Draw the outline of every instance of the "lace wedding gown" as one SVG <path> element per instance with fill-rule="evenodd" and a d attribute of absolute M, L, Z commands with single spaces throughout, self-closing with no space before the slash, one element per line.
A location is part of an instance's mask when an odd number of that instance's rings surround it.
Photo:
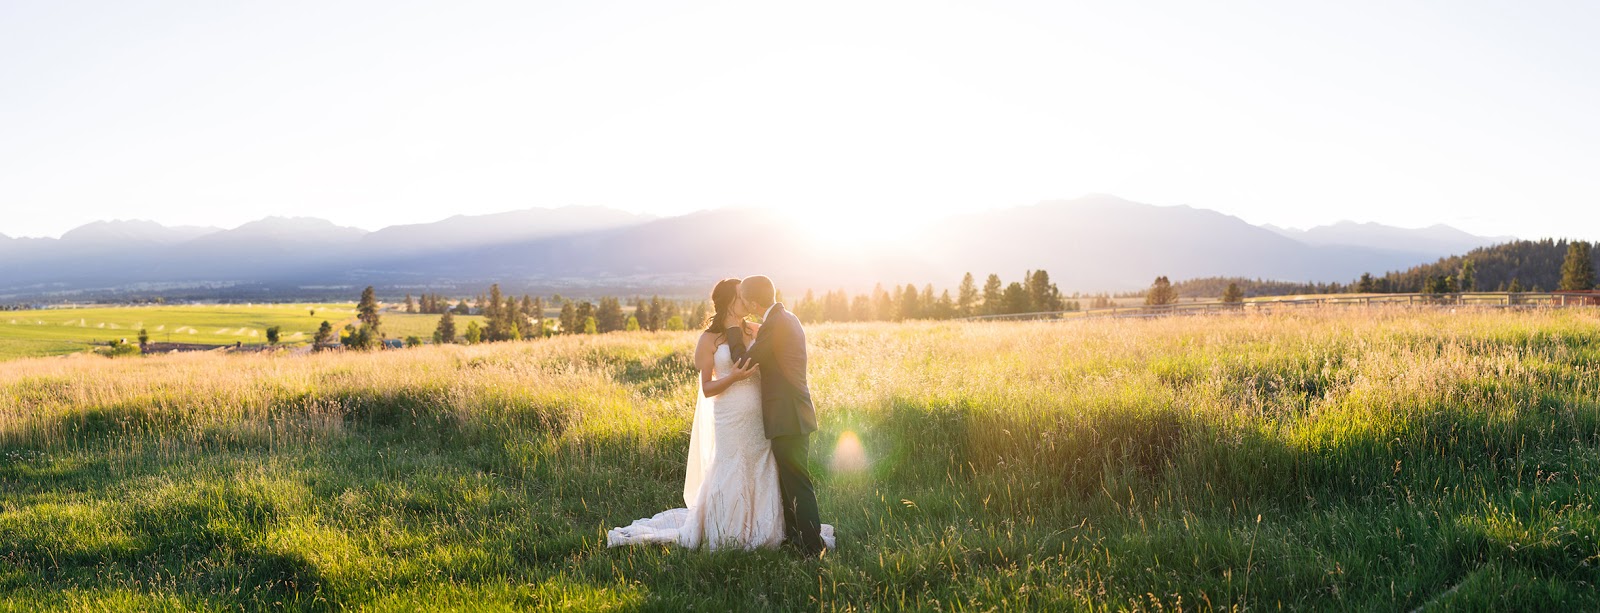
<path fill-rule="evenodd" d="M 776 463 L 763 427 L 759 375 L 735 383 L 714 398 L 699 397 L 692 427 L 684 497 L 687 508 L 672 509 L 607 532 L 607 547 L 649 543 L 668 543 L 690 548 L 741 548 L 778 547 L 784 540 L 784 521 Z M 714 360 L 718 378 L 734 369 L 727 344 L 717 347 Z M 834 547 L 833 526 L 821 526 L 826 546 Z"/>

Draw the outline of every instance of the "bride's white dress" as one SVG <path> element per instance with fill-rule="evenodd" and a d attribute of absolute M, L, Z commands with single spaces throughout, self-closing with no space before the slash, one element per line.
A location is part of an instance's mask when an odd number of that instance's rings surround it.
<path fill-rule="evenodd" d="M 676 544 L 689 548 L 741 548 L 747 550 L 781 545 L 784 539 L 784 521 L 776 463 L 763 427 L 759 374 L 733 384 L 715 398 L 699 397 L 692 427 L 686 478 L 683 493 L 687 508 L 672 509 L 607 532 L 608 547 L 648 543 Z M 715 350 L 714 365 L 719 378 L 734 369 L 727 344 L 722 344 Z M 822 533 L 826 546 L 834 547 L 833 526 L 822 525 Z"/>

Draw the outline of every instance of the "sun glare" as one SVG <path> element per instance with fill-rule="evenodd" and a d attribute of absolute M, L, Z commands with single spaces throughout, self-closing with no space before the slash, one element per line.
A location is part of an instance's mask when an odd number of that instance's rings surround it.
<path fill-rule="evenodd" d="M 851 431 L 845 431 L 840 437 L 834 451 L 830 467 L 834 472 L 845 473 L 851 473 L 860 472 L 866 469 L 868 464 L 864 448 L 857 434 Z"/>
<path fill-rule="evenodd" d="M 898 245 L 906 241 L 915 226 L 907 222 L 899 212 L 891 210 L 863 209 L 849 212 L 836 211 L 810 212 L 798 215 L 794 218 L 807 239 L 823 247 L 877 247 Z"/>

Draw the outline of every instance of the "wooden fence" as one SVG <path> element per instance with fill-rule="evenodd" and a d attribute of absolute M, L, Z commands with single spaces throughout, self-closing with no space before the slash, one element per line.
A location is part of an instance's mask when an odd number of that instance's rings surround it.
<path fill-rule="evenodd" d="M 1099 309 L 976 316 L 961 319 L 967 321 L 1041 320 L 1076 320 L 1094 318 L 1143 318 L 1179 315 L 1196 315 L 1241 312 L 1269 312 L 1275 309 L 1365 306 L 1506 308 L 1556 308 L 1586 306 L 1600 306 L 1600 292 L 1477 292 L 1470 293 L 1430 294 L 1425 293 L 1403 294 L 1332 295 L 1324 297 L 1258 298 L 1239 303 L 1226 303 L 1214 301 L 1156 305 L 1113 306 Z"/>

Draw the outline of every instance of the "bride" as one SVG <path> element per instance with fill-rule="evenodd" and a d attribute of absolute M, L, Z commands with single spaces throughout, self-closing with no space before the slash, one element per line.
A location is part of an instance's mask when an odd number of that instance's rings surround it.
<path fill-rule="evenodd" d="M 687 508 L 672 509 L 607 532 L 607 547 L 648 543 L 676 544 L 689 548 L 772 548 L 784 543 L 785 528 L 776 462 L 764 430 L 759 370 L 753 363 L 743 368 L 736 366 L 728 343 L 754 339 L 760 326 L 743 321 L 748 309 L 738 297 L 739 279 L 725 279 L 716 285 L 711 296 L 715 312 L 699 339 L 694 361 L 700 372 L 700 395 L 693 420 L 686 477 L 683 493 Z M 827 546 L 833 545 L 832 526 L 823 525 L 822 533 Z"/>

